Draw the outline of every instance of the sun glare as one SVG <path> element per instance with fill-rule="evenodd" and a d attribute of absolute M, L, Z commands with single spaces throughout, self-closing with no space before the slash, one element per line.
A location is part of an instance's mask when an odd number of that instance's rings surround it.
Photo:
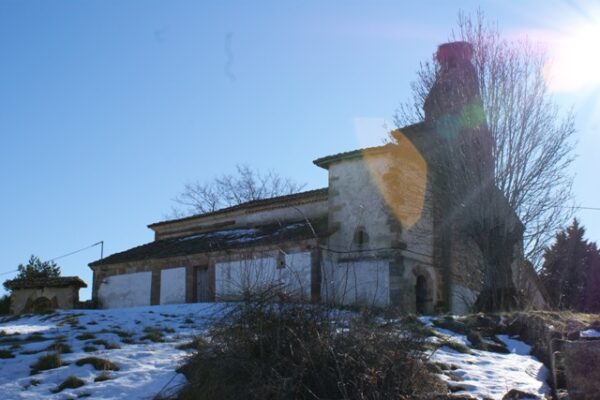
<path fill-rule="evenodd" d="M 575 26 L 564 36 L 558 38 L 553 47 L 552 57 L 545 70 L 547 81 L 551 89 L 557 91 L 570 92 L 585 89 L 593 89 L 600 86 L 600 53 L 597 48 L 600 40 L 600 25 L 586 21 L 586 23 Z"/>

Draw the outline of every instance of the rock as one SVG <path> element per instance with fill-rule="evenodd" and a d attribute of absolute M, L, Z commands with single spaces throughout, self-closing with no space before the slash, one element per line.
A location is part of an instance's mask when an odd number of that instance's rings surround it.
<path fill-rule="evenodd" d="M 503 400 L 538 400 L 542 398 L 537 395 L 515 389 L 512 389 L 504 395 L 502 399 Z"/>

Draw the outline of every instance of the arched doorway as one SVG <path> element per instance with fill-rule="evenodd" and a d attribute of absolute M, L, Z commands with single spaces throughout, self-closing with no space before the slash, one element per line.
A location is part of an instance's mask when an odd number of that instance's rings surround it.
<path fill-rule="evenodd" d="M 416 281 L 415 287 L 416 305 L 416 312 L 419 314 L 423 314 L 427 313 L 428 292 L 427 285 L 427 279 L 422 275 L 418 275 Z"/>
<path fill-rule="evenodd" d="M 46 297 L 43 296 L 35 298 L 34 301 L 28 300 L 27 305 L 25 307 L 24 311 L 28 313 L 35 313 L 40 314 L 49 313 L 53 311 L 55 307 L 51 300 Z"/>

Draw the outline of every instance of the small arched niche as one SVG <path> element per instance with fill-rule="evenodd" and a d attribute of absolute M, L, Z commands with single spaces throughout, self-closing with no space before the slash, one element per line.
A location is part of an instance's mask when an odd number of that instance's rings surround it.
<path fill-rule="evenodd" d="M 354 245 L 359 247 L 363 247 L 367 245 L 369 241 L 369 236 L 365 228 L 361 225 L 356 228 L 354 233 L 353 240 Z"/>

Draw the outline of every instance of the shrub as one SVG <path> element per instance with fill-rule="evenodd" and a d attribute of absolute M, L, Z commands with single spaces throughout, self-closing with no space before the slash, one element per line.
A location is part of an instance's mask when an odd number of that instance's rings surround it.
<path fill-rule="evenodd" d="M 72 375 L 71 376 L 67 377 L 62 383 L 53 390 L 53 393 L 57 393 L 62 391 L 65 389 L 72 389 L 80 387 L 86 384 L 85 383 L 82 379 Z"/>
<path fill-rule="evenodd" d="M 78 366 L 82 366 L 88 364 L 92 365 L 96 370 L 105 371 L 107 370 L 118 371 L 119 367 L 109 360 L 97 357 L 87 357 L 77 360 L 75 364 Z"/>
<path fill-rule="evenodd" d="M 30 366 L 32 375 L 44 370 L 54 369 L 62 366 L 63 364 L 59 354 L 57 353 L 50 353 L 40 357 L 34 364 Z"/>
<path fill-rule="evenodd" d="M 266 291 L 249 299 L 227 313 L 211 330 L 211 341 L 200 345 L 197 352 L 181 370 L 190 382 L 181 395 L 181 399 L 326 399 L 375 399 L 413 397 L 437 391 L 446 391 L 445 385 L 426 368 L 423 347 L 426 339 L 417 332 L 404 328 L 399 324 L 376 324 L 373 318 L 332 319 L 333 311 L 322 306 L 287 303 L 274 303 L 278 293 Z"/>

